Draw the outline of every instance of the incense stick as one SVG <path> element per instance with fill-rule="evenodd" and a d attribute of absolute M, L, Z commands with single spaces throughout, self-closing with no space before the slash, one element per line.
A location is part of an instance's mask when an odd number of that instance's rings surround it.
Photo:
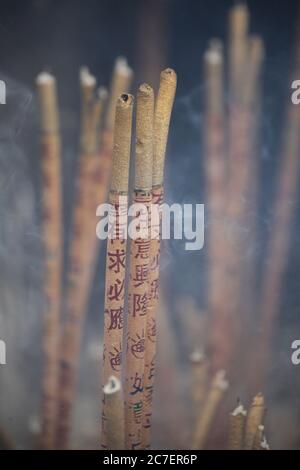
<path fill-rule="evenodd" d="M 202 352 L 195 350 L 190 356 L 189 361 L 191 365 L 192 371 L 192 387 L 193 409 L 200 410 L 204 402 L 207 391 L 208 384 L 209 366 L 208 360 Z"/>
<path fill-rule="evenodd" d="M 106 406 L 106 430 L 107 448 L 110 450 L 123 450 L 125 445 L 124 432 L 124 406 L 121 382 L 115 376 L 111 376 L 103 389 L 104 399 Z"/>
<path fill-rule="evenodd" d="M 125 290 L 126 246 L 126 238 L 123 233 L 127 225 L 127 202 L 129 169 L 133 103 L 133 96 L 124 94 L 118 99 L 116 109 L 113 154 L 112 175 L 109 199 L 111 206 L 114 210 L 115 232 L 116 238 L 110 237 L 107 242 L 106 267 L 105 292 L 104 315 L 104 340 L 103 363 L 103 384 L 107 382 L 111 374 L 121 381 L 124 314 Z M 104 394 L 102 413 L 102 444 L 104 448 L 108 446 L 107 425 L 107 415 L 111 412 L 106 409 L 108 405 Z"/>
<path fill-rule="evenodd" d="M 208 202 L 210 220 L 209 229 L 209 259 L 210 263 L 208 301 L 210 328 L 209 348 L 211 352 L 212 370 L 217 371 L 224 365 L 224 360 L 227 356 L 227 351 L 228 346 L 224 332 L 227 328 L 227 320 L 224 316 L 224 302 L 227 296 L 226 287 L 225 256 L 226 250 L 224 232 L 224 203 L 227 189 L 226 184 L 227 170 L 225 156 L 224 102 L 223 44 L 217 40 L 213 40 L 204 58 L 205 85 L 206 89 L 205 98 L 205 118 L 204 135 L 205 169 L 207 186 L 206 190 Z"/>
<path fill-rule="evenodd" d="M 244 435 L 244 431 L 247 413 L 243 406 L 239 405 L 230 415 L 229 431 L 228 448 L 230 450 L 243 450 Z"/>
<path fill-rule="evenodd" d="M 218 408 L 224 394 L 228 387 L 228 383 L 225 379 L 225 371 L 220 371 L 215 374 L 213 379 L 205 402 L 202 410 L 197 418 L 193 440 L 193 449 L 203 450 L 208 437 L 209 432 Z"/>
<path fill-rule="evenodd" d="M 245 428 L 245 441 L 244 446 L 245 450 L 252 450 L 256 434 L 258 427 L 263 424 L 263 420 L 265 412 L 265 406 L 264 397 L 262 394 L 258 394 L 253 400 L 253 402 L 249 410 Z"/>
<path fill-rule="evenodd" d="M 151 193 L 152 183 L 153 141 L 154 109 L 154 96 L 153 89 L 148 85 L 144 84 L 139 87 L 137 99 L 136 140 L 135 185 L 133 200 L 135 204 L 141 205 L 146 209 L 146 213 L 139 212 L 135 217 L 141 217 L 138 226 L 142 232 L 142 217 L 146 224 L 146 233 L 139 233 L 137 237 L 131 240 L 130 247 L 130 270 L 128 302 L 128 316 L 126 362 L 126 407 L 125 420 L 126 426 L 125 431 L 126 449 L 140 448 L 141 444 L 142 418 L 143 408 L 143 383 L 145 350 L 146 320 L 148 296 L 148 277 L 150 254 L 150 206 L 152 199 Z"/>
<path fill-rule="evenodd" d="M 78 179 L 76 183 L 76 199 L 73 212 L 72 229 L 72 237 L 69 254 L 69 267 L 67 275 L 67 290 L 65 298 L 65 305 L 66 315 L 64 329 L 61 341 L 60 380 L 61 391 L 60 389 L 59 410 L 57 429 L 57 447 L 62 448 L 67 447 L 70 433 L 71 414 L 73 405 L 77 367 L 77 360 L 80 348 L 82 332 L 89 292 L 89 288 L 94 270 L 98 242 L 95 235 L 96 219 L 96 208 L 99 202 L 98 198 L 99 194 L 103 190 L 97 178 L 99 167 L 99 159 L 97 151 L 97 129 L 99 122 L 94 123 L 95 129 L 91 129 L 90 123 L 94 104 L 93 93 L 96 83 L 95 78 L 85 72 L 81 71 L 82 110 L 81 137 L 81 154 L 79 164 Z M 100 111 L 103 106 L 105 94 L 101 94 Z M 98 113 L 99 121 L 102 113 Z"/>
<path fill-rule="evenodd" d="M 58 354 L 60 327 L 61 290 L 62 258 L 62 205 L 60 148 L 59 121 L 57 103 L 55 78 L 47 73 L 42 73 L 37 78 L 37 86 L 39 94 L 42 128 L 41 126 L 43 192 L 43 233 L 45 252 L 45 274 L 44 289 L 47 303 L 45 315 L 43 348 L 44 352 L 44 369 L 42 385 L 42 418 L 41 447 L 51 450 L 54 446 L 56 418 L 58 397 L 58 364 L 59 358 Z"/>
<path fill-rule="evenodd" d="M 153 173 L 152 182 L 152 208 L 156 207 L 159 209 L 153 211 L 151 223 L 151 232 L 152 230 L 150 249 L 149 281 L 148 304 L 147 309 L 145 366 L 144 379 L 144 409 L 143 413 L 142 448 L 146 448 L 150 447 L 151 435 L 151 425 L 153 394 L 155 371 L 156 341 L 156 314 L 159 296 L 160 245 L 160 215 L 159 208 L 163 202 L 164 192 L 163 184 L 164 176 L 165 157 L 171 117 L 175 97 L 177 82 L 177 76 L 173 69 L 166 69 L 161 73 L 160 80 L 160 84 L 155 106 L 154 123 Z"/>

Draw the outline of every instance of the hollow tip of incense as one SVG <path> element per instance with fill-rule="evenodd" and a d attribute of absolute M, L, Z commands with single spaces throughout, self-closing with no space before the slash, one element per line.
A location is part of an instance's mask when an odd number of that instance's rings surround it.
<path fill-rule="evenodd" d="M 130 66 L 129 66 L 126 58 L 122 56 L 120 56 L 116 59 L 115 64 L 115 73 L 122 76 L 129 77 L 133 75 L 133 71 Z"/>
<path fill-rule="evenodd" d="M 212 39 L 214 40 L 210 41 L 209 47 L 205 53 L 204 57 L 207 62 L 212 65 L 218 65 L 222 63 L 223 61 L 223 44 L 221 40 L 217 39 Z"/>
<path fill-rule="evenodd" d="M 176 85 L 177 81 L 177 75 L 175 71 L 171 68 L 167 68 L 162 71 L 160 76 L 162 80 L 165 80 L 171 83 Z"/>
<path fill-rule="evenodd" d="M 36 83 L 38 86 L 43 85 L 54 85 L 56 80 L 54 76 L 48 72 L 44 71 L 41 72 L 41 73 L 37 75 L 36 79 Z"/>
<path fill-rule="evenodd" d="M 114 376 L 110 376 L 107 383 L 104 385 L 103 390 L 104 394 L 107 395 L 112 395 L 120 391 L 121 389 L 121 383 L 119 379 L 118 379 Z"/>
<path fill-rule="evenodd" d="M 124 93 L 120 95 L 117 101 L 117 107 L 125 109 L 130 107 L 133 106 L 134 100 L 134 99 L 133 95 L 125 93 Z"/>
<path fill-rule="evenodd" d="M 247 415 L 247 411 L 246 410 L 242 404 L 240 404 L 240 406 L 239 404 L 231 414 L 231 416 L 235 417 L 240 415 L 245 416 Z"/>
<path fill-rule="evenodd" d="M 138 91 L 138 96 L 147 98 L 147 97 L 151 98 L 154 97 L 154 92 L 152 88 L 149 84 L 145 83 L 144 83 L 140 85 Z"/>
<path fill-rule="evenodd" d="M 88 67 L 84 66 L 80 68 L 80 82 L 82 86 L 87 87 L 92 87 L 96 85 L 96 77 L 90 73 Z"/>
<path fill-rule="evenodd" d="M 217 372 L 213 380 L 213 386 L 223 391 L 225 391 L 227 390 L 229 386 L 229 382 L 226 379 L 226 371 L 224 370 L 220 370 L 222 371 Z"/>
<path fill-rule="evenodd" d="M 200 365 L 204 363 L 206 358 L 204 352 L 201 350 L 197 349 L 192 352 L 189 357 L 189 362 L 193 365 Z"/>

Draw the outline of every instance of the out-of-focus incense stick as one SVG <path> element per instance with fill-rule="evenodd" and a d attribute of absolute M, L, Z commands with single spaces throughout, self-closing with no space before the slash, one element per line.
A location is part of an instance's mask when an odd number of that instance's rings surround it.
<path fill-rule="evenodd" d="M 43 183 L 43 236 L 45 252 L 45 272 L 44 289 L 46 300 L 43 347 L 44 353 L 44 369 L 42 385 L 42 419 L 41 446 L 46 449 L 53 449 L 54 447 L 56 421 L 58 401 L 58 376 L 61 298 L 62 272 L 62 204 L 60 147 L 59 122 L 55 78 L 47 73 L 41 73 L 37 78 L 37 85 L 39 96 L 41 115 L 42 171 Z"/>

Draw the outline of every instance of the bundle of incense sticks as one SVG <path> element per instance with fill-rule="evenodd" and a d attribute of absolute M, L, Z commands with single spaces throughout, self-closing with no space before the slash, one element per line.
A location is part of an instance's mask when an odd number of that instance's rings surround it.
<path fill-rule="evenodd" d="M 109 197 L 109 202 L 115 213 L 111 215 L 113 226 L 112 234 L 107 241 L 105 289 L 104 320 L 103 382 L 107 383 L 111 374 L 121 381 L 122 365 L 122 356 L 125 290 L 126 246 L 126 236 L 123 232 L 127 230 L 127 209 L 129 169 L 131 142 L 133 99 L 131 95 L 123 94 L 117 101 L 115 120 L 112 175 Z M 110 440 L 108 429 L 111 429 L 112 424 L 107 422 L 113 411 L 109 409 L 112 403 L 107 401 L 104 392 L 102 408 L 102 447 L 110 449 L 113 444 Z M 125 417 L 119 416 L 121 426 L 121 421 Z M 123 410 L 120 405 L 118 410 Z"/>
<path fill-rule="evenodd" d="M 42 416 L 41 447 L 48 449 L 52 449 L 54 445 L 58 392 L 58 377 L 60 320 L 62 273 L 62 201 L 60 147 L 59 120 L 57 102 L 55 78 L 48 73 L 43 72 L 36 79 L 39 96 L 41 115 L 42 172 L 43 184 L 43 237 L 45 252 L 45 270 L 44 289 L 46 300 L 43 347 L 44 353 L 44 370 L 42 384 Z"/>
<path fill-rule="evenodd" d="M 155 371 L 156 345 L 156 315 L 158 306 L 159 290 L 160 248 L 160 222 L 159 218 L 154 215 L 159 211 L 153 210 L 151 225 L 150 260 L 148 281 L 149 285 L 147 312 L 145 346 L 145 351 L 144 392 L 143 417 L 142 438 L 141 444 L 143 448 L 149 448 L 151 440 L 151 425 L 153 394 Z M 158 95 L 156 100 L 154 118 L 154 135 L 152 189 L 152 207 L 158 207 L 162 204 L 164 195 L 164 174 L 165 158 L 171 117 L 177 85 L 177 76 L 174 70 L 168 68 L 161 72 Z"/>
<path fill-rule="evenodd" d="M 95 99 L 94 94 L 96 80 L 85 67 L 81 71 L 82 109 L 81 146 L 81 153 L 79 165 L 79 175 L 76 188 L 76 198 L 73 216 L 73 229 L 69 257 L 69 266 L 67 283 L 66 306 L 66 319 L 61 348 L 60 385 L 61 385 L 59 415 L 57 433 L 57 445 L 61 448 L 67 447 L 70 431 L 71 414 L 74 397 L 77 363 L 89 293 L 96 265 L 99 243 L 96 237 L 96 207 L 106 201 L 110 174 L 112 155 L 112 139 L 114 114 L 112 110 L 115 106 L 117 93 L 127 90 L 132 74 L 131 70 L 127 65 L 125 59 L 118 59 L 114 71 L 111 88 L 111 93 L 102 139 L 101 149 L 99 153 L 99 134 L 101 127 L 100 123 L 104 104 L 107 94 L 103 88 L 99 89 Z"/>
<path fill-rule="evenodd" d="M 218 368 L 223 359 L 224 351 L 223 327 L 223 320 L 222 313 L 224 306 L 224 298 L 226 298 L 225 284 L 224 239 L 224 216 L 226 188 L 225 132 L 224 125 L 223 54 L 221 41 L 213 40 L 204 58 L 205 84 L 206 92 L 204 137 L 205 143 L 205 168 L 210 219 L 209 230 L 209 257 L 210 265 L 208 301 L 211 329 L 210 348 L 213 368 Z"/>
<path fill-rule="evenodd" d="M 261 323 L 260 327 L 261 333 L 256 351 L 256 358 L 260 358 L 257 364 L 257 359 L 253 361 L 252 382 L 253 392 L 264 387 L 268 368 L 273 330 L 279 314 L 283 279 L 287 262 L 291 236 L 291 228 L 293 217 L 293 209 L 297 199 L 300 143 L 300 107 L 293 104 L 289 96 L 287 108 L 287 117 L 282 146 L 278 175 L 277 190 L 275 198 L 271 223 L 272 230 L 266 257 L 267 261 L 264 268 L 260 307 Z M 300 76 L 300 31 L 298 30 L 294 63 L 292 78 Z"/>
<path fill-rule="evenodd" d="M 140 208 L 135 216 L 140 218 L 137 227 L 137 233 L 130 243 L 130 272 L 128 292 L 128 315 L 126 357 L 126 379 L 125 390 L 126 396 L 125 419 L 125 436 L 127 449 L 141 448 L 143 417 L 143 385 L 147 310 L 149 285 L 148 281 L 148 275 L 150 260 L 151 229 L 150 222 L 150 214 L 152 197 L 151 192 L 152 184 L 153 147 L 154 111 L 154 91 L 148 84 L 144 84 L 139 87 L 137 98 L 136 137 L 135 186 L 133 197 L 133 204 L 143 205 L 147 212 L 142 214 Z M 146 232 L 142 228 L 142 216 L 146 223 Z"/>
<path fill-rule="evenodd" d="M 207 396 L 202 409 L 199 414 L 196 421 L 193 439 L 192 449 L 202 450 L 206 444 L 211 427 L 215 416 L 224 394 L 228 387 L 228 383 L 225 377 L 225 371 L 220 371 L 215 374 L 212 380 Z"/>

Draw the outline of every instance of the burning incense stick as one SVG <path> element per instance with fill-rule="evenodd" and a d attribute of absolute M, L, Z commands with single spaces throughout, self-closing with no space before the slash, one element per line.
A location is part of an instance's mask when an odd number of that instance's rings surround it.
<path fill-rule="evenodd" d="M 230 415 L 229 431 L 228 450 L 243 450 L 244 435 L 244 431 L 247 413 L 243 406 L 239 405 Z"/>
<path fill-rule="evenodd" d="M 258 394 L 254 399 L 252 404 L 249 410 L 245 428 L 245 441 L 244 446 L 245 450 L 251 450 L 253 447 L 256 434 L 258 427 L 262 425 L 265 412 L 265 403 L 263 394 Z"/>
<path fill-rule="evenodd" d="M 81 151 L 79 174 L 76 187 L 76 201 L 73 214 L 73 236 L 70 247 L 69 258 L 68 282 L 65 303 L 66 316 L 63 335 L 61 340 L 60 387 L 59 411 L 57 429 L 57 446 L 63 448 L 67 446 L 70 430 L 70 424 L 77 367 L 77 358 L 79 353 L 83 326 L 91 279 L 93 274 L 97 249 L 97 241 L 95 233 L 96 219 L 96 208 L 98 203 L 99 189 L 99 182 L 97 178 L 99 166 L 99 157 L 97 151 L 97 132 L 98 122 L 93 123 L 95 129 L 91 130 L 90 119 L 95 117 L 93 113 L 93 98 L 92 94 L 96 83 L 95 78 L 81 71 L 82 111 Z M 100 111 L 103 107 L 104 93 L 100 98 L 101 102 Z M 98 118 L 101 119 L 101 113 L 98 113 Z"/>
<path fill-rule="evenodd" d="M 160 219 L 153 214 L 151 225 L 152 232 L 157 232 L 157 236 L 151 235 L 149 277 L 149 287 L 147 313 L 146 346 L 145 361 L 144 384 L 144 403 L 143 418 L 142 441 L 142 448 L 147 448 L 150 446 L 151 434 L 151 423 L 154 379 L 155 373 L 156 337 L 156 316 L 159 294 L 160 240 Z M 153 172 L 152 183 L 152 204 L 158 207 L 162 204 L 164 193 L 163 185 L 164 175 L 165 158 L 171 115 L 176 91 L 177 81 L 176 73 L 171 69 L 165 69 L 161 74 L 158 94 L 155 107 L 154 124 Z"/>
<path fill-rule="evenodd" d="M 226 281 L 224 254 L 226 251 L 224 247 L 224 205 L 226 190 L 226 174 L 224 122 L 223 56 L 222 43 L 214 39 L 205 55 L 204 62 L 206 91 L 204 139 L 205 155 L 205 167 L 207 186 L 207 193 L 210 217 L 209 232 L 209 246 L 210 274 L 208 298 L 208 305 L 211 325 L 210 332 L 209 348 L 211 352 L 212 366 L 213 370 L 218 370 L 223 363 L 223 359 L 226 354 L 224 350 L 228 347 L 223 336 L 224 325 L 227 321 L 223 316 Z"/>
<path fill-rule="evenodd" d="M 245 68 L 247 57 L 247 41 L 249 18 L 249 14 L 247 6 L 243 3 L 240 3 L 233 7 L 230 13 L 230 35 L 229 58 L 229 73 L 230 91 L 231 99 L 234 101 L 239 101 L 243 93 L 242 91 L 245 74 Z"/>
<path fill-rule="evenodd" d="M 124 432 L 124 406 L 121 382 L 115 376 L 110 376 L 108 383 L 103 387 L 104 400 L 106 404 L 106 428 L 107 448 L 110 450 L 123 450 L 125 445 Z"/>
<path fill-rule="evenodd" d="M 192 367 L 192 381 L 193 407 L 195 409 L 200 410 L 203 404 L 207 391 L 208 380 L 209 368 L 209 364 L 204 354 L 200 351 L 195 350 L 190 356 L 190 363 Z"/>
<path fill-rule="evenodd" d="M 284 274 L 288 257 L 288 252 L 291 236 L 291 228 L 293 217 L 293 207 L 297 200 L 300 138 L 299 127 L 300 129 L 300 107 L 290 104 L 288 113 L 286 133 L 284 139 L 282 157 L 278 175 L 278 188 L 274 205 L 271 236 L 266 257 L 267 261 L 263 278 L 262 295 L 260 309 L 262 318 L 260 327 L 261 333 L 257 349 L 257 356 L 259 359 L 259 368 L 257 368 L 257 361 L 253 360 L 253 390 L 263 387 L 267 374 L 273 330 L 279 314 L 281 293 Z"/>
<path fill-rule="evenodd" d="M 202 410 L 200 414 L 197 419 L 193 440 L 193 449 L 202 450 L 207 440 L 209 432 L 218 408 L 224 394 L 228 387 L 228 383 L 225 379 L 225 371 L 219 371 L 215 376 L 212 381 L 207 397 Z"/>
<path fill-rule="evenodd" d="M 253 446 L 253 450 L 261 450 L 261 445 L 264 440 L 264 429 L 265 429 L 263 425 L 259 425 L 261 426 L 258 426 L 255 436 Z"/>
<path fill-rule="evenodd" d="M 124 94 L 118 100 L 116 108 L 113 155 L 112 176 L 109 201 L 115 211 L 115 232 L 116 238 L 110 237 L 107 242 L 104 321 L 103 383 L 107 383 L 111 374 L 121 381 L 124 313 L 125 291 L 126 245 L 126 237 L 123 232 L 127 223 L 127 203 L 131 137 L 133 102 L 133 96 Z M 105 449 L 109 444 L 108 434 L 111 424 L 107 422 L 112 410 L 107 410 L 108 404 L 104 393 L 103 399 L 102 420 L 102 445 Z"/>
<path fill-rule="evenodd" d="M 44 370 L 42 388 L 42 421 L 41 444 L 43 448 L 52 449 L 54 445 L 55 430 L 58 395 L 58 364 L 59 358 L 58 354 L 60 327 L 61 290 L 62 252 L 62 211 L 61 176 L 59 121 L 57 103 L 55 78 L 47 73 L 41 73 L 37 78 L 37 86 L 39 94 L 42 126 L 42 163 L 43 187 L 43 233 L 45 252 L 45 282 L 44 287 L 47 305 L 45 315 L 44 348 Z"/>
<path fill-rule="evenodd" d="M 130 270 L 128 304 L 128 316 L 126 362 L 126 389 L 125 436 L 127 449 L 139 448 L 141 444 L 142 416 L 143 408 L 143 384 L 145 349 L 146 321 L 148 294 L 148 275 L 150 255 L 150 212 L 152 180 L 153 145 L 154 103 L 154 94 L 152 88 L 148 85 L 144 84 L 139 87 L 137 101 L 136 134 L 135 192 L 133 200 L 135 204 L 141 204 L 147 209 L 147 213 L 135 215 L 141 217 L 138 226 L 140 232 L 130 243 Z M 142 233 L 143 220 L 147 223 L 146 233 Z"/>
<path fill-rule="evenodd" d="M 233 358 L 238 356 L 234 353 L 239 347 L 244 318 L 239 315 L 244 302 L 249 280 L 248 261 L 245 255 L 249 246 L 248 241 L 241 228 L 247 226 L 249 215 L 248 201 L 250 197 L 251 190 L 250 186 L 253 182 L 253 152 L 252 141 L 254 133 L 256 115 L 254 105 L 257 95 L 258 82 L 263 56 L 263 48 L 260 38 L 253 38 L 249 41 L 246 35 L 245 20 L 243 28 L 244 33 L 240 41 L 245 43 L 249 56 L 247 64 L 244 57 L 240 56 L 239 71 L 240 78 L 235 86 L 238 92 L 233 95 L 230 108 L 229 123 L 229 176 L 227 214 L 228 220 L 226 238 L 227 242 L 226 255 L 226 262 L 227 270 L 226 279 L 227 299 L 224 314 L 228 325 L 223 331 L 223 341 L 227 346 L 227 354 L 224 358 L 223 366 L 228 367 L 231 363 L 233 371 L 238 365 L 234 365 Z M 245 311 L 246 319 L 249 312 Z M 248 304 L 250 309 L 251 304 L 249 300 Z"/>
<path fill-rule="evenodd" d="M 89 71 L 86 67 L 83 67 L 80 72 L 81 98 L 82 102 L 81 103 L 81 148 L 85 151 L 88 145 L 87 140 L 89 139 L 90 115 L 90 109 L 92 104 L 94 92 L 96 85 L 96 79 Z"/>

